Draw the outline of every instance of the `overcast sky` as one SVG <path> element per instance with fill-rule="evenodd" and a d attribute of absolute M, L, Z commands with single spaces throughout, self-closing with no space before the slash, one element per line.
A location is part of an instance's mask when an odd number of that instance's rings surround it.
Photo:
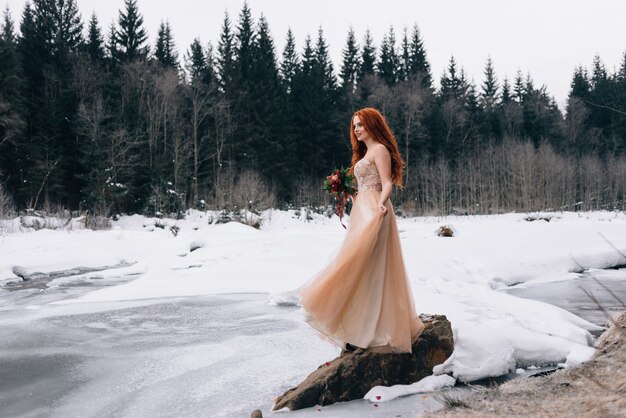
<path fill-rule="evenodd" d="M 599 54 L 610 72 L 619 67 L 626 48 L 626 0 L 531 0 L 519 1 L 497 0 L 359 0 L 247 0 L 255 19 L 262 13 L 267 19 L 274 38 L 278 56 L 282 53 L 287 29 L 292 28 L 300 51 L 307 33 L 315 38 L 319 26 L 323 28 L 337 72 L 348 29 L 353 27 L 360 42 L 369 27 L 377 46 L 393 24 L 398 40 L 404 27 L 410 28 L 416 23 L 420 29 L 436 84 L 452 54 L 470 77 L 480 84 L 486 59 L 490 55 L 501 82 L 506 74 L 511 80 L 518 69 L 531 74 L 536 86 L 545 84 L 560 106 L 564 106 L 574 68 L 579 65 L 590 68 L 594 55 Z M 149 33 L 150 43 L 154 42 L 160 20 L 168 19 L 171 24 L 181 57 L 196 36 L 204 43 L 210 41 L 216 45 L 225 11 L 229 13 L 233 22 L 237 21 L 244 0 L 137 0 Z M 84 22 L 95 11 L 105 32 L 124 4 L 124 0 L 77 0 Z M 15 22 L 19 21 L 26 0 L 3 0 L 10 6 Z"/>

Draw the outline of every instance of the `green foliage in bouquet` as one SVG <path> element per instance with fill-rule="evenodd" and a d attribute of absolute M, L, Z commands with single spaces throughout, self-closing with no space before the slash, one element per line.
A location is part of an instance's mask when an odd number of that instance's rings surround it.
<path fill-rule="evenodd" d="M 349 169 L 343 167 L 334 170 L 325 180 L 322 189 L 333 195 L 336 205 L 336 212 L 339 217 L 341 225 L 346 228 L 342 221 L 348 197 L 354 197 L 356 191 L 353 185 L 354 183 L 354 176 L 349 173 Z"/>

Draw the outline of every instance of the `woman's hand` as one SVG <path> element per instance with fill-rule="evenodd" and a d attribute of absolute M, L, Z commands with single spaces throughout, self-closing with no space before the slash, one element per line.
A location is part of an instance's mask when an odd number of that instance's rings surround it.
<path fill-rule="evenodd" d="M 384 204 L 379 202 L 378 207 L 383 216 L 386 216 L 388 212 L 388 210 Z"/>

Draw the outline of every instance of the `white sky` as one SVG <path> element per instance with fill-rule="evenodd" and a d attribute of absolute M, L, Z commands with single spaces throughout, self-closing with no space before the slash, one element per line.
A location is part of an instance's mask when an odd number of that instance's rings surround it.
<path fill-rule="evenodd" d="M 519 67 L 525 75 L 529 71 L 537 86 L 545 85 L 562 107 L 565 102 L 574 68 L 579 65 L 590 67 L 594 55 L 599 54 L 610 72 L 619 67 L 626 45 L 626 0 L 532 0 L 518 1 L 496 0 L 376 0 L 345 1 L 337 0 L 247 0 L 255 19 L 263 12 L 269 23 L 280 58 L 288 27 L 292 28 L 300 51 L 307 33 L 315 38 L 318 28 L 323 27 L 337 72 L 349 25 L 353 27 L 360 42 L 369 27 L 378 46 L 392 24 L 399 40 L 404 26 L 411 28 L 415 22 L 420 29 L 436 84 L 452 54 L 470 77 L 480 84 L 486 59 L 492 57 L 500 82 L 506 74 L 511 80 Z M 210 41 L 216 45 L 225 11 L 229 11 L 233 23 L 237 21 L 244 0 L 137 0 L 153 45 L 160 20 L 166 19 L 170 21 L 181 57 L 196 36 L 204 43 Z M 119 9 L 123 7 L 124 0 L 77 0 L 85 23 L 94 9 L 106 34 L 110 22 L 117 19 Z M 19 21 L 25 0 L 3 0 L 9 5 L 15 22 Z"/>

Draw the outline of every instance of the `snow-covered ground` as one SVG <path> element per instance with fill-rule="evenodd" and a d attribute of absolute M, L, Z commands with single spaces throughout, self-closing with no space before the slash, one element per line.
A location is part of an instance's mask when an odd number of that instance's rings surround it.
<path fill-rule="evenodd" d="M 617 212 L 584 213 L 516 214 L 440 218 L 430 217 L 398 219 L 404 254 L 418 313 L 445 314 L 452 323 L 455 340 L 455 351 L 446 363 L 435 368 L 436 376 L 445 373 L 463 381 L 504 374 L 517 368 L 561 363 L 567 366 L 589 359 L 593 352 L 593 339 L 590 333 L 600 328 L 560 308 L 541 302 L 516 297 L 501 291 L 509 286 L 576 279 L 584 269 L 609 267 L 626 264 L 622 254 L 626 254 L 626 214 Z M 75 226 L 70 230 L 22 231 L 17 222 L 0 224 L 0 285 L 19 280 L 13 272 L 37 277 L 36 272 L 49 273 L 82 267 L 106 269 L 57 279 L 48 283 L 50 291 L 78 280 L 113 280 L 109 286 L 100 286 L 94 291 L 75 292 L 47 301 L 39 299 L 19 305 L 20 315 L 1 315 L 9 309 L 17 309 L 6 290 L 0 290 L 0 325 L 23 325 L 26 329 L 29 322 L 54 316 L 106 312 L 123 305 L 125 309 L 186 297 L 243 293 L 263 293 L 278 317 L 285 312 L 281 306 L 294 304 L 296 290 L 328 262 L 341 244 L 345 232 L 337 220 L 315 215 L 311 221 L 303 221 L 294 212 L 268 211 L 263 214 L 263 226 L 259 230 L 234 222 L 218 225 L 209 225 L 210 213 L 193 212 L 183 221 L 160 221 L 165 228 L 155 227 L 155 220 L 138 216 L 122 217 L 109 231 L 88 231 Z M 297 336 L 305 339 L 307 347 L 318 347 L 307 356 L 311 363 L 326 361 L 336 350 L 317 337 L 313 331 L 306 329 Z M 450 225 L 457 235 L 451 238 L 438 237 L 435 232 L 440 225 Z M 280 386 L 269 384 L 267 396 L 275 395 Z M 529 215 L 550 220 L 525 220 Z M 121 277 L 137 277 L 133 280 L 113 281 Z M 173 224 L 179 228 L 177 235 L 169 229 Z M 272 376 L 271 382 L 281 382 L 281 376 Z M 255 367 L 245 364 L 249 373 L 254 373 Z M 396 394 L 407 393 L 405 388 L 398 388 Z M 294 376 L 290 375 L 284 380 L 293 383 Z"/>

